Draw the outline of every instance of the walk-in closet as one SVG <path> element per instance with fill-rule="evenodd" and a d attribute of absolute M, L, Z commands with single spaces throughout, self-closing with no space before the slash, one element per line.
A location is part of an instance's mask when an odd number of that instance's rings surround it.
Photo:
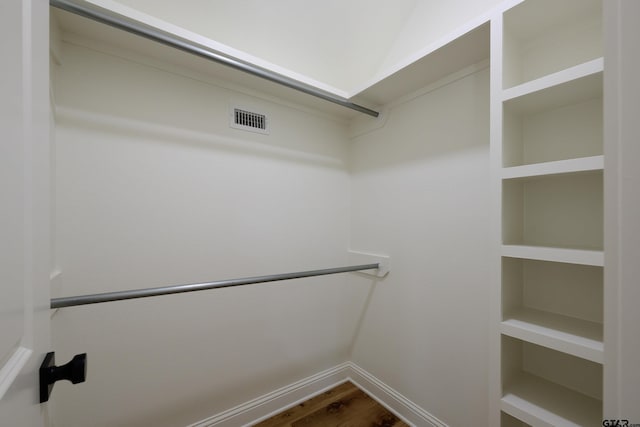
<path fill-rule="evenodd" d="M 640 3 L 633 0 L 506 0 L 296 1 L 8 0 L 1 7 L 6 65 L 2 122 L 10 141 L 3 153 L 3 199 L 8 202 L 3 227 L 3 292 L 0 361 L 0 425 L 20 427 L 177 427 L 300 426 L 324 411 L 346 411 L 329 397 L 357 396 L 357 408 L 375 408 L 387 424 L 376 424 L 371 413 L 354 425 L 480 427 L 640 425 L 636 401 L 640 386 L 638 315 L 638 172 L 639 56 L 636 51 Z"/>

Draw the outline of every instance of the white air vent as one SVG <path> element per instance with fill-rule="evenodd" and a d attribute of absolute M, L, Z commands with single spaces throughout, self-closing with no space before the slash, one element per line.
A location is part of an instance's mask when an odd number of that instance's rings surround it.
<path fill-rule="evenodd" d="M 233 107 L 230 112 L 230 126 L 234 128 L 254 132 L 265 134 L 269 134 L 267 116 L 261 113 L 250 111 L 244 108 Z"/>

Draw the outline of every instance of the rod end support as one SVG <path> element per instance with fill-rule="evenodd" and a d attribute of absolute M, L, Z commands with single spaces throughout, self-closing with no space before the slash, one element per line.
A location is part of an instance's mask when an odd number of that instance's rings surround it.
<path fill-rule="evenodd" d="M 379 265 L 378 269 L 360 271 L 362 273 L 367 274 L 382 278 L 388 274 L 390 270 L 390 256 L 386 255 L 374 254 L 351 250 L 348 251 L 349 259 L 350 264 L 371 264 L 376 263 Z"/>

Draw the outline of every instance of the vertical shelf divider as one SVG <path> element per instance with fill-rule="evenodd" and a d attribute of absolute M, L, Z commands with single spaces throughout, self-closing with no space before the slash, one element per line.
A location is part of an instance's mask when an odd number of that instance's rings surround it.
<path fill-rule="evenodd" d="M 489 387 L 490 395 L 489 426 L 500 426 L 503 419 L 514 420 L 511 418 L 505 418 L 505 413 L 501 411 L 502 385 L 502 367 L 501 336 L 500 332 L 502 317 L 501 285 L 502 225 L 502 173 L 503 155 L 502 140 L 503 124 L 502 82 L 503 62 L 503 15 L 501 11 L 492 17 L 490 29 L 490 134 L 491 198 L 491 233 L 494 237 L 491 247 L 491 275 L 492 295 L 491 302 L 490 367 Z"/>

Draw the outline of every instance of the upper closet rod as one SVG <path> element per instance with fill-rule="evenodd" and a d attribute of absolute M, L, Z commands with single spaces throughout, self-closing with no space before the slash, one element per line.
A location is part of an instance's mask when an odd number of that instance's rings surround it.
<path fill-rule="evenodd" d="M 51 309 L 74 306 L 123 300 L 204 290 L 269 282 L 325 275 L 348 272 L 377 269 L 381 266 L 377 263 L 367 264 L 299 272 L 245 278 L 224 280 L 204 283 L 179 285 L 142 289 L 113 292 L 69 297 L 55 298 L 51 299 L 50 305 Z"/>
<path fill-rule="evenodd" d="M 265 79 L 325 100 L 357 111 L 375 117 L 379 116 L 378 112 L 351 102 L 346 99 L 321 90 L 290 78 L 239 60 L 228 57 L 209 49 L 160 30 L 145 25 L 126 17 L 95 6 L 83 1 L 79 2 L 71 0 L 50 0 L 50 5 L 70 12 L 126 31 L 204 58 L 212 61 L 217 62 Z"/>

